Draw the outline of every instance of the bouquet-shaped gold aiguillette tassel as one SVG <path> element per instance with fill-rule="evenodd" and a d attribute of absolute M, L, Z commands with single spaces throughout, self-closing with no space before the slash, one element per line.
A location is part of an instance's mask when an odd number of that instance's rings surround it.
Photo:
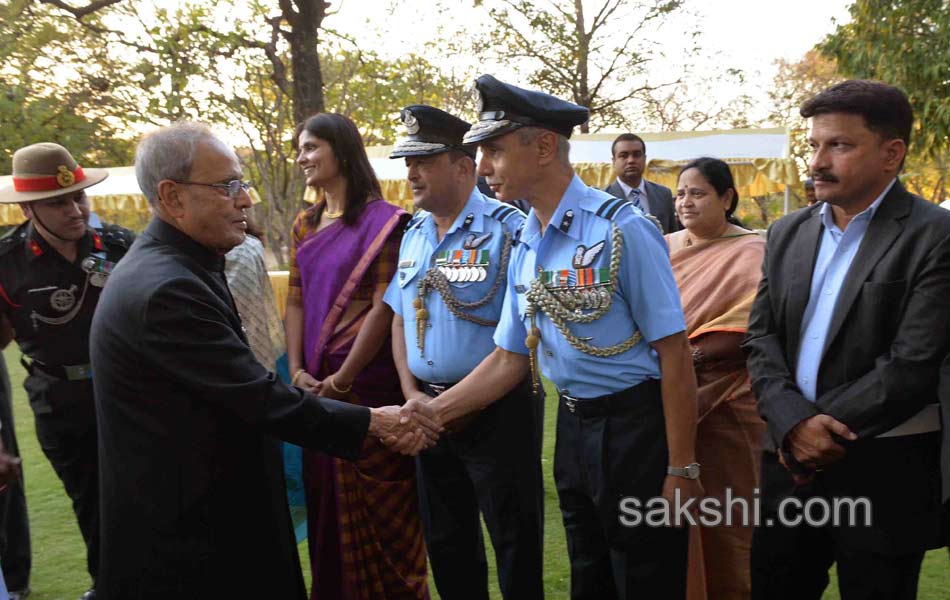
<path fill-rule="evenodd" d="M 532 388 L 535 395 L 539 394 L 540 388 L 540 376 L 538 362 L 538 348 L 540 341 L 541 334 L 539 329 L 535 323 L 535 313 L 534 315 L 533 305 L 529 307 L 529 314 L 531 326 L 530 331 L 525 340 L 525 344 L 529 351 L 529 358 L 532 381 Z"/>
<path fill-rule="evenodd" d="M 416 297 L 413 301 L 413 306 L 416 312 L 417 338 L 417 345 L 420 351 L 420 356 L 424 356 L 425 329 L 427 324 L 428 312 L 424 305 L 423 297 Z"/>

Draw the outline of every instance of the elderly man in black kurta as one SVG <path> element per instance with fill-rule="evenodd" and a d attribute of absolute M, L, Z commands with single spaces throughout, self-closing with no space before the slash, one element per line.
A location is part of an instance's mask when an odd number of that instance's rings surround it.
<path fill-rule="evenodd" d="M 123 256 L 133 240 L 132 232 L 112 225 L 92 229 L 89 225 L 90 210 L 84 189 L 103 181 L 108 173 L 100 169 L 83 169 L 63 146 L 41 142 L 18 150 L 13 156 L 13 185 L 0 191 L 0 203 L 20 203 L 28 220 L 0 241 L 0 312 L 14 331 L 28 375 L 24 383 L 35 418 L 37 436 L 43 450 L 68 493 L 87 549 L 87 566 L 95 586 L 98 552 L 98 492 L 96 426 L 88 345 L 93 313 L 112 266 Z M 8 581 L 12 593 L 25 594 L 28 589 L 26 579 Z M 25 531 L 20 540 L 11 542 L 24 544 L 29 552 L 29 540 Z M 6 566 L 13 566 L 15 556 L 2 556 Z M 82 596 L 88 600 L 96 596 L 92 589 Z"/>
<path fill-rule="evenodd" d="M 430 442 L 418 420 L 400 417 L 399 407 L 368 408 L 321 398 L 284 384 L 257 362 L 247 343 L 223 273 L 224 253 L 243 241 L 250 201 L 237 157 L 202 125 L 182 123 L 149 134 L 138 146 L 135 175 L 156 216 L 112 277 L 94 318 L 91 346 L 99 422 L 102 508 L 102 544 L 99 593 L 106 600 L 157 598 L 241 598 L 304 599 L 305 591 L 286 501 L 278 438 L 347 458 L 357 457 L 367 434 L 388 439 L 410 436 L 418 448 Z M 440 428 L 429 421 L 430 437 Z"/>

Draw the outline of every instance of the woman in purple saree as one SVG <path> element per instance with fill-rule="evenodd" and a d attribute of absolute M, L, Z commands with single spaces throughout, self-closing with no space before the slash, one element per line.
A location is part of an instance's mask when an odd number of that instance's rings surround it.
<path fill-rule="evenodd" d="M 401 235 L 409 216 L 405 211 L 382 200 L 378 182 L 369 163 L 358 130 L 348 118 L 334 114 L 318 114 L 297 127 L 298 161 L 311 187 L 322 189 L 324 198 L 298 216 L 293 226 L 290 279 L 285 321 L 290 371 L 294 384 L 324 396 L 373 407 L 404 402 L 391 353 L 390 332 L 392 313 L 381 297 L 395 272 Z M 308 509 L 308 535 L 313 579 L 312 600 L 428 599 L 425 548 L 418 514 L 413 459 L 389 451 L 379 440 L 368 440 L 361 459 L 351 463 L 314 451 L 304 450 L 303 467 Z"/>

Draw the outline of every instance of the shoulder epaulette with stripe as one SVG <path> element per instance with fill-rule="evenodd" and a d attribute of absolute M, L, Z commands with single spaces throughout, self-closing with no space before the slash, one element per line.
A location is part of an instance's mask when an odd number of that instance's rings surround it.
<path fill-rule="evenodd" d="M 632 206 L 632 204 L 627 200 L 615 198 L 610 198 L 594 211 L 597 216 L 604 218 L 611 221 L 619 212 L 623 208 L 627 206 Z"/>
<path fill-rule="evenodd" d="M 14 248 L 18 246 L 26 239 L 26 226 L 28 222 L 22 224 L 7 234 L 0 238 L 0 255 L 4 255 Z"/>
<path fill-rule="evenodd" d="M 506 205 L 503 205 L 496 208 L 489 216 L 494 219 L 504 224 L 508 219 L 514 215 L 523 213 L 515 207 Z"/>
<path fill-rule="evenodd" d="M 523 222 L 514 232 L 512 236 L 512 241 L 513 245 L 517 245 L 520 241 L 521 236 L 523 232 L 525 225 Z"/>
<path fill-rule="evenodd" d="M 421 224 L 424 218 L 427 213 L 416 213 L 407 223 L 404 231 L 408 231 L 413 228 Z"/>

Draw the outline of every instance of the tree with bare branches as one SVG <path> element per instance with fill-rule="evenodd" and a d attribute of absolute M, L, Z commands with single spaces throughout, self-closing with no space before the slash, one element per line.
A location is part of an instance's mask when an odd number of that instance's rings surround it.
<path fill-rule="evenodd" d="M 529 0 L 499 0 L 484 3 L 495 24 L 492 42 L 503 60 L 522 62 L 531 85 L 589 108 L 594 125 L 621 127 L 629 125 L 624 106 L 631 100 L 642 97 L 654 90 L 678 82 L 676 76 L 659 81 L 646 77 L 648 67 L 657 54 L 657 45 L 648 38 L 651 26 L 675 14 L 685 3 L 681 0 L 602 0 L 591 14 L 586 13 L 583 0 L 550 0 L 540 3 Z M 590 125 L 584 124 L 580 131 L 587 133 Z"/>

